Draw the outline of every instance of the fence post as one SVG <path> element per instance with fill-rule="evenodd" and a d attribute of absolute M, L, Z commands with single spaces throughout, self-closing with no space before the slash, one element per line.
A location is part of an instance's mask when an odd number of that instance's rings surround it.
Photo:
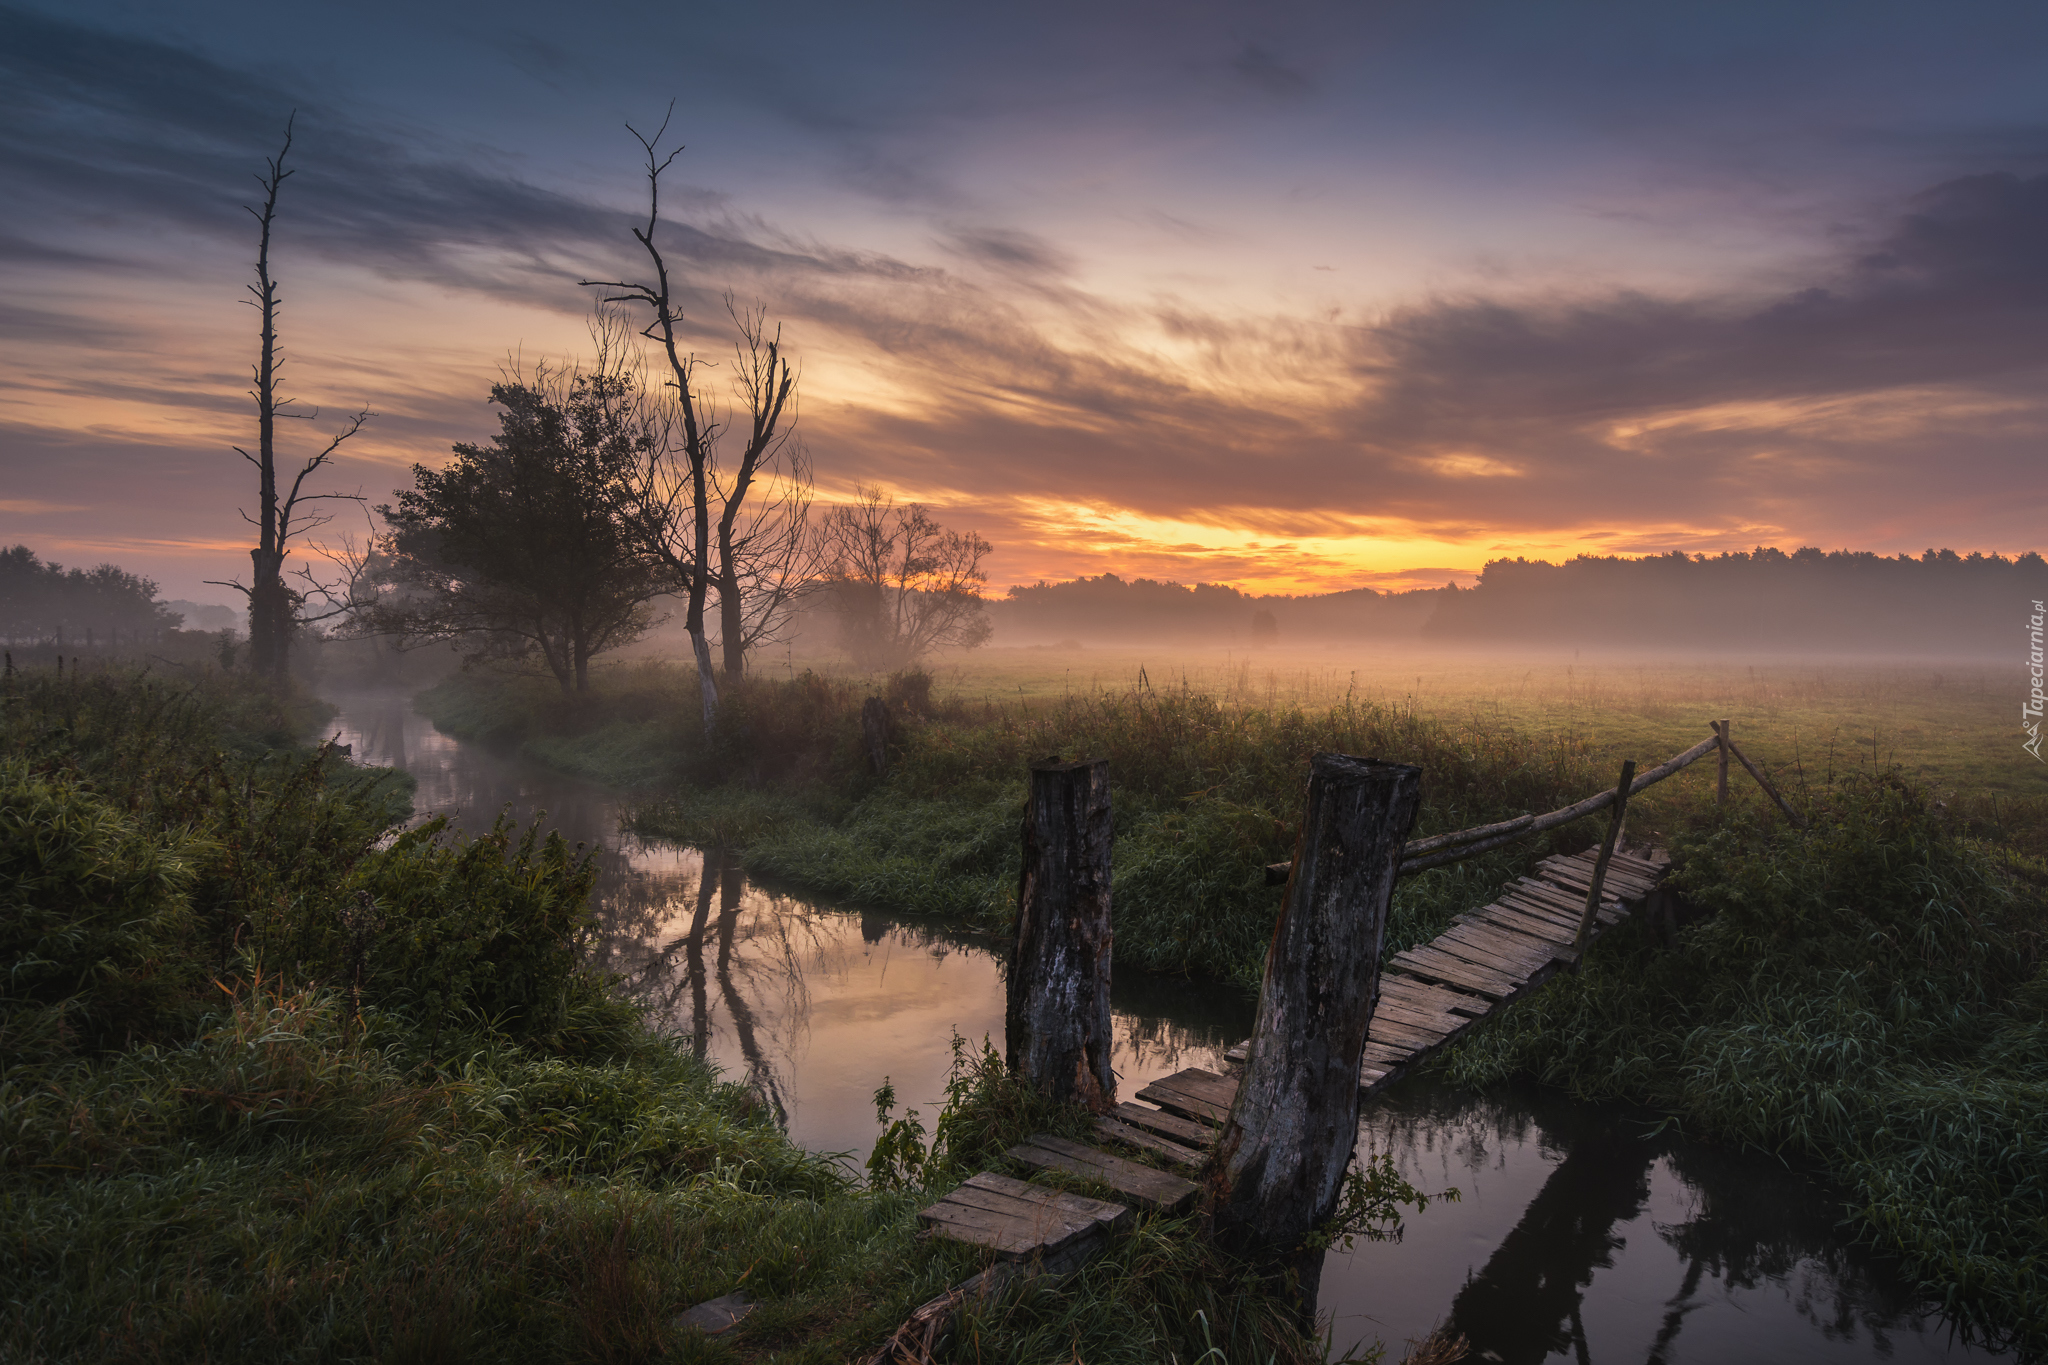
<path fill-rule="evenodd" d="M 1296 858 L 1266 960 L 1256 1026 L 1237 1098 L 1219 1136 L 1205 1175 L 1214 1236 L 1225 1249 L 1295 1275 L 1305 1319 L 1313 1319 L 1322 1254 L 1303 1249 L 1307 1236 L 1333 1215 L 1356 1143 L 1362 1052 L 1379 992 L 1380 957 L 1388 907 L 1406 839 L 1419 809 L 1421 769 L 1326 752 L 1312 758 L 1304 818 Z"/>
<path fill-rule="evenodd" d="M 1634 759 L 1623 762 L 1620 779 L 1613 798 L 1611 819 L 1593 870 L 1585 908 L 1574 940 L 1574 952 L 1582 956 L 1586 948 L 1596 916 L 1605 876 L 1623 824 L 1636 766 Z"/>
<path fill-rule="evenodd" d="M 1729 734 L 1730 720 L 1723 718 L 1714 728 L 1720 739 L 1718 746 L 1718 779 L 1716 793 L 1716 805 L 1724 808 L 1728 800 L 1729 778 Z"/>
<path fill-rule="evenodd" d="M 1006 1039 L 1008 1064 L 1036 1087 L 1056 1100 L 1077 1100 L 1100 1113 L 1115 1104 L 1115 1080 L 1111 1065 L 1111 818 L 1107 761 L 1062 762 L 1053 758 L 1032 764 L 1030 796 L 1025 818 L 1016 935 L 1007 986 Z"/>

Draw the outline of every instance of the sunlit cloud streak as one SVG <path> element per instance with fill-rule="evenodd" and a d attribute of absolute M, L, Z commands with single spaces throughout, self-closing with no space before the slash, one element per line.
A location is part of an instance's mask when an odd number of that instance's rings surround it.
<path fill-rule="evenodd" d="M 777 216 L 677 169 L 661 242 L 682 275 L 696 344 L 715 357 L 724 346 L 723 295 L 767 302 L 805 364 L 804 427 L 828 497 L 874 481 L 995 538 L 1001 583 L 1109 571 L 1303 590 L 1470 571 L 1496 555 L 1720 549 L 1762 542 L 1897 549 L 1932 543 L 2011 551 L 2037 545 L 2048 509 L 2039 468 L 2048 349 L 2048 125 L 1892 131 L 1916 176 L 1806 237 L 1773 267 L 1653 285 L 1503 260 L 1432 283 L 1351 285 L 1357 261 L 1301 260 L 1302 284 L 1260 299 L 1188 274 L 1137 274 L 1050 220 L 1007 221 L 942 157 L 919 152 L 921 119 L 1051 107 L 1051 95 L 944 90 L 917 105 L 838 100 L 785 70 L 749 92 L 760 108 L 822 140 L 847 181 L 898 219 L 837 223 Z M 116 546 L 230 544 L 240 465 L 218 459 L 246 415 L 239 317 L 191 324 L 178 311 L 195 280 L 230 298 L 249 250 L 249 175 L 275 147 L 284 111 L 301 111 L 288 209 L 289 278 L 314 306 L 345 313 L 335 341 L 287 331 L 330 407 L 367 401 L 381 413 L 348 472 L 373 494 L 490 426 L 482 389 L 507 352 L 574 346 L 590 296 L 578 279 L 637 275 L 630 178 L 596 195 L 585 179 L 363 108 L 310 84 L 150 37 L 0 8 L 0 172 L 12 187 L 0 248 L 17 284 L 0 303 L 0 342 L 19 363 L 0 391 L 0 450 L 11 488 L 0 536 Z M 1262 117 L 1328 117 L 1342 85 L 1303 46 L 1239 38 L 1182 69 L 1183 85 Z M 1259 239 L 1241 215 L 1206 221 L 1135 200 L 1117 213 L 1188 250 L 1255 261 Z M 492 38 L 500 57 L 545 87 L 582 91 L 605 76 L 586 53 L 510 29 Z M 190 536 L 140 531 L 137 521 L 193 516 Z M 1584 216 L 1626 216 L 1609 201 Z"/>

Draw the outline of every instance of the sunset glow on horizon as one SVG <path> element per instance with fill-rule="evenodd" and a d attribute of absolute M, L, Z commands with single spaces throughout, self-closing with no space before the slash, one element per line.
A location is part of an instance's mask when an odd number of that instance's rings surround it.
<path fill-rule="evenodd" d="M 277 243 L 289 390 L 318 418 L 284 433 L 287 455 L 360 407 L 376 411 L 333 483 L 383 503 L 408 472 L 496 429 L 486 393 L 505 367 L 587 354 L 588 278 L 642 273 L 628 229 L 643 192 L 625 122 L 656 120 L 672 93 L 685 152 L 670 175 L 664 238 L 707 359 L 730 350 L 722 296 L 766 306 L 802 367 L 802 428 L 826 502 L 872 483 L 994 541 L 993 588 L 1105 573 L 1291 593 L 1467 584 L 1489 559 L 1785 548 L 2026 552 L 2047 540 L 2048 326 L 2048 13 L 2029 7 L 1732 6 L 1685 14 L 1593 3 L 1536 13 L 1504 4 L 1053 7 L 1028 17 L 891 7 L 861 18 L 820 5 L 774 23 L 720 12 L 640 20 L 600 11 L 566 35 L 540 7 L 512 3 L 486 24 L 379 3 L 349 17 L 288 7 L 271 29 L 228 0 L 177 8 L 92 0 L 2 8 L 8 174 L 0 303 L 0 540 L 73 565 L 112 560 L 202 602 L 243 567 L 253 322 L 240 300 L 253 253 L 249 178 L 300 111 Z"/>

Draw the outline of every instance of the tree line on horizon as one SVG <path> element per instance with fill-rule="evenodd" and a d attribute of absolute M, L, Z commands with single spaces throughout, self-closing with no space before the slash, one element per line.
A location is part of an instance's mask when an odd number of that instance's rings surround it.
<path fill-rule="evenodd" d="M 1561 563 L 1520 558 L 1489 561 L 1474 585 L 1385 593 L 1361 587 L 1322 594 L 1253 594 L 1233 586 L 1102 575 L 1012 588 L 990 608 L 1004 642 L 1168 641 L 1249 646 L 1402 637 L 1457 643 L 1494 641 L 1606 646 L 1654 643 L 1880 652 L 1994 653 L 2032 600 L 2048 598 L 2048 564 L 2034 551 L 2018 555 L 1929 549 L 1921 556 L 1761 547 L 1746 551 L 1574 557 Z"/>
<path fill-rule="evenodd" d="M 180 626 L 183 617 L 159 600 L 157 583 L 108 563 L 68 570 L 55 561 L 45 562 L 25 544 L 0 549 L 0 639 L 10 646 L 30 645 L 93 651 L 139 645 Z"/>

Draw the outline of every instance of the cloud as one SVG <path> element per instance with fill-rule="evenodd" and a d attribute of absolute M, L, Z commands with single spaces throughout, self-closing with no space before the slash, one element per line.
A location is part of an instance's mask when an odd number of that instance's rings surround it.
<path fill-rule="evenodd" d="M 1247 83 L 1265 94 L 1282 99 L 1299 99 L 1310 93 L 1313 85 L 1306 75 L 1280 61 L 1261 47 L 1247 43 L 1231 62 L 1232 69 Z"/>
<path fill-rule="evenodd" d="M 987 223 L 918 161 L 876 151 L 874 121 L 818 115 L 868 194 L 922 207 L 931 222 L 934 264 L 808 236 L 742 212 L 721 195 L 680 185 L 661 235 L 699 348 L 723 351 L 722 292 L 766 300 L 806 362 L 805 427 L 828 490 L 869 479 L 979 516 L 1045 561 L 1109 568 L 1128 560 L 1165 576 L 1324 575 L 1339 581 L 1348 563 L 1331 545 L 1434 537 L 1426 563 L 1458 563 L 1457 550 L 1546 536 L 1562 544 L 1709 547 L 1781 536 L 1857 544 L 1863 527 L 1909 526 L 1899 534 L 2009 547 L 2048 524 L 2039 475 L 2048 321 L 2048 178 L 1986 173 L 1937 183 L 1884 223 L 1838 233 L 1839 251 L 1791 288 L 1740 282 L 1689 294 L 1610 288 L 1536 293 L 1505 282 L 1400 303 L 1363 325 L 1172 295 L 1103 294 L 1057 239 Z M 589 301 L 577 278 L 640 276 L 625 212 L 525 181 L 496 158 L 379 131 L 343 110 L 180 48 L 0 8 L 0 172 L 16 190 L 0 252 L 57 281 L 105 268 L 108 242 L 138 254 L 167 248 L 119 225 L 147 223 L 247 251 L 250 180 L 295 102 L 303 109 L 285 211 L 292 247 L 391 280 L 429 283 L 538 312 L 579 313 Z M 50 381 L 87 413 L 97 400 L 221 412 L 243 403 L 239 380 L 180 393 L 181 375 L 130 371 Z M 108 310 L 56 313 L 36 301 L 0 306 L 0 337 L 102 352 L 135 349 L 139 339 Z M 1158 534 L 1105 527 L 1098 549 L 1057 550 L 1058 528 L 1027 509 L 1084 503 L 1160 524 Z M 1233 62 L 1237 78 L 1278 99 L 1311 95 L 1309 78 L 1250 45 Z M 432 459 L 458 421 L 411 391 L 418 458 Z M 500 49 L 540 77 L 560 67 L 547 44 L 513 36 Z M 1145 222 L 1190 243 L 1228 235 L 1154 210 Z M 1232 549 L 1190 539 L 1189 526 L 1260 539 Z M 27 493 L 58 504 L 72 486 L 52 474 Z M 111 478 L 112 458 L 83 461 L 77 477 Z M 412 361 L 400 347 L 386 360 L 402 388 Z"/>
<path fill-rule="evenodd" d="M 1036 235 L 1016 230 L 983 227 L 958 229 L 943 239 L 947 250 L 978 264 L 1024 275 L 1062 275 L 1071 269 L 1071 257 Z"/>

